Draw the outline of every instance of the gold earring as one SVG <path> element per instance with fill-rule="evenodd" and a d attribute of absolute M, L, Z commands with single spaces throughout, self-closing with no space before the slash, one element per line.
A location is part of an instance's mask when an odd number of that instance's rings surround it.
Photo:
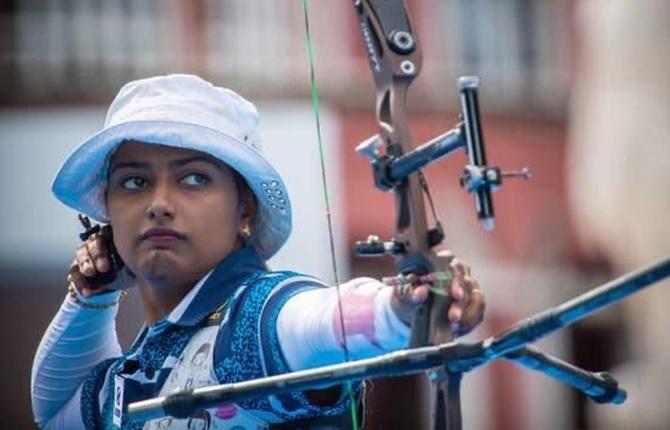
<path fill-rule="evenodd" d="M 251 229 L 249 225 L 247 224 L 245 224 L 241 227 L 240 232 L 240 236 L 241 236 L 243 240 L 247 240 L 251 235 Z"/>

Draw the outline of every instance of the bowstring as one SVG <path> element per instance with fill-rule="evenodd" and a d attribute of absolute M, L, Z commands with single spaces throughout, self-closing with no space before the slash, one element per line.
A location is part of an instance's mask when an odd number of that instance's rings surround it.
<path fill-rule="evenodd" d="M 344 321 L 337 262 L 335 251 L 335 247 L 330 199 L 327 184 L 327 178 L 325 162 L 325 153 L 322 138 L 320 116 L 320 108 L 317 83 L 316 85 L 313 47 L 309 24 L 307 0 L 301 0 L 305 29 L 305 39 L 309 66 L 311 102 L 316 124 L 317 141 L 319 152 L 322 184 L 329 237 L 332 270 L 337 293 L 340 324 L 345 361 L 350 361 L 350 355 L 347 341 Z M 358 420 L 355 399 L 353 393 L 352 383 L 348 380 L 345 384 L 348 393 L 353 429 L 358 430 Z"/>

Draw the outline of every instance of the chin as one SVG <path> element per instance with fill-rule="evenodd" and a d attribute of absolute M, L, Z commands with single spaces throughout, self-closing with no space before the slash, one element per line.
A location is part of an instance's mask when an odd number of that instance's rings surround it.
<path fill-rule="evenodd" d="M 165 250 L 156 249 L 151 251 L 141 259 L 138 265 L 137 272 L 142 274 L 145 278 L 152 279 L 162 279 L 174 276 L 179 270 L 180 265 L 178 259 L 173 253 Z"/>

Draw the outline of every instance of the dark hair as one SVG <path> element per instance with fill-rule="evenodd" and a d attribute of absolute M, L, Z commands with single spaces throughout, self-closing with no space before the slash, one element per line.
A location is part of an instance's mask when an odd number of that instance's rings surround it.
<path fill-rule="evenodd" d="M 256 196 L 249 185 L 245 178 L 236 170 L 231 168 L 234 178 L 235 185 L 238 193 L 238 205 L 249 205 L 250 208 L 253 214 L 252 218 L 255 217 L 258 205 L 258 201 Z"/>

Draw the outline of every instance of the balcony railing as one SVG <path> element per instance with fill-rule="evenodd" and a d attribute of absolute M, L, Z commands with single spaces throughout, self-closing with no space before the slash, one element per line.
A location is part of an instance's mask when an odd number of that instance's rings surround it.
<path fill-rule="evenodd" d="M 7 3 L 0 12 L 0 104 L 107 101 L 122 84 L 131 79 L 160 73 L 193 72 L 254 97 L 300 97 L 309 93 L 303 16 L 299 1 L 255 0 L 23 0 Z M 561 111 L 564 107 L 571 67 L 571 0 L 418 0 L 408 2 L 415 27 L 424 49 L 424 68 L 411 100 L 418 106 L 442 106 L 453 101 L 457 75 L 479 74 L 485 84 L 484 96 L 490 109 Z M 364 53 L 360 45 L 356 21 L 350 1 L 310 1 L 310 17 L 316 52 L 317 75 L 323 96 L 347 105 L 369 104 L 372 96 L 371 82 Z"/>

